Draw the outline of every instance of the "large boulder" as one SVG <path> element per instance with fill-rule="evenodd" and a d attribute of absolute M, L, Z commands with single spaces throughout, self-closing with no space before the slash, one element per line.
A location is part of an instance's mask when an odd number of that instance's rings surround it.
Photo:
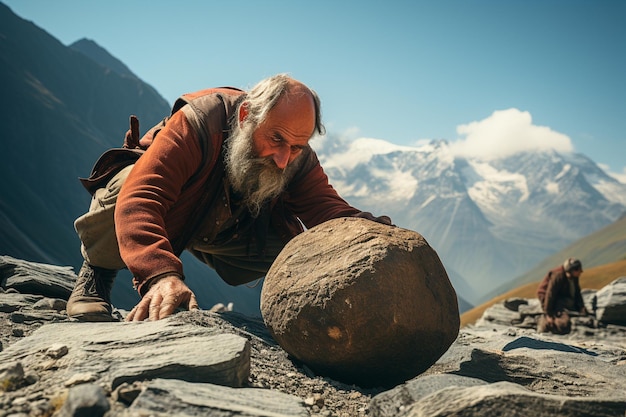
<path fill-rule="evenodd" d="M 437 254 L 419 233 L 358 218 L 343 218 L 326 222 L 302 233 L 287 244 L 268 272 L 261 295 L 261 313 L 269 331 L 284 350 L 316 372 L 340 381 L 367 387 L 397 385 L 425 371 L 439 359 L 458 336 L 460 321 L 456 294 Z"/>

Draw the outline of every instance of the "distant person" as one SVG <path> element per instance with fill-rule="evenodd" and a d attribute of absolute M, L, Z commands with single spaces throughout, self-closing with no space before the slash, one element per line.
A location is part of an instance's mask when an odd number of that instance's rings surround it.
<path fill-rule="evenodd" d="M 278 254 L 289 240 L 304 230 L 336 217 L 360 217 L 391 225 L 388 216 L 376 217 L 353 207 L 340 197 L 330 183 L 308 141 L 317 133 L 323 134 L 319 98 L 315 92 L 302 83 L 282 73 L 261 81 L 248 92 L 232 88 L 208 89 L 185 95 L 175 103 L 171 115 L 140 138 L 137 118 L 132 117 L 123 148 L 108 151 L 98 160 L 89 179 L 82 181 L 93 196 L 89 212 L 75 220 L 75 227 L 82 243 L 81 252 L 85 260 L 67 305 L 67 316 L 83 321 L 113 321 L 110 294 L 118 270 L 127 267 L 134 276 L 133 283 L 142 298 L 126 317 L 127 321 L 156 320 L 169 316 L 179 307 L 193 309 L 198 307 L 195 295 L 186 284 L 180 254 L 186 249 L 216 271 L 224 281 L 232 285 L 247 283 L 264 276 Z"/>
<path fill-rule="evenodd" d="M 537 296 L 541 304 L 544 313 L 539 320 L 537 330 L 540 332 L 551 332 L 557 334 L 568 334 L 571 330 L 571 321 L 570 316 L 573 311 L 577 315 L 588 315 L 587 311 L 584 305 L 579 282 L 579 278 L 583 271 L 580 260 L 573 258 L 569 258 L 560 266 L 548 272 L 539 286 L 537 292 Z"/>

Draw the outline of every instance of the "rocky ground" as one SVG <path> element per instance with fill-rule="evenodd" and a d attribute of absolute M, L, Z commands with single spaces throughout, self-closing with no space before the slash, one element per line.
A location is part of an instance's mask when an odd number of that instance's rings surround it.
<path fill-rule="evenodd" d="M 537 312 L 533 300 L 512 300 L 489 309 L 477 325 L 462 329 L 455 343 L 427 372 L 392 389 L 363 389 L 316 375 L 303 364 L 294 362 L 271 338 L 262 321 L 230 312 L 181 312 L 170 318 L 156 322 L 87 324 L 70 322 L 64 314 L 65 302 L 76 275 L 68 268 L 35 264 L 0 256 L 0 416 L 76 416 L 80 415 L 133 416 L 207 415 L 226 416 L 490 416 L 494 415 L 573 416 L 625 416 L 626 410 L 626 327 L 577 317 L 572 333 L 564 336 L 537 334 L 533 327 Z M 612 286 L 608 299 L 610 313 L 624 307 L 626 279 Z M 591 303 L 595 294 L 587 291 L 586 298 Z"/>

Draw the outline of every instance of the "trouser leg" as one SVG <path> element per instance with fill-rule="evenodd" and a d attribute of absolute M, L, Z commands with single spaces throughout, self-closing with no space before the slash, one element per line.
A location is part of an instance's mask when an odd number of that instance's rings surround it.
<path fill-rule="evenodd" d="M 115 204 L 121 188 L 132 166 L 125 168 L 112 178 L 104 188 L 99 189 L 95 192 L 90 205 L 89 211 L 75 221 L 75 228 L 81 240 L 81 252 L 85 260 L 79 272 L 78 277 L 66 308 L 68 316 L 83 321 L 113 321 L 110 296 L 117 271 L 125 266 L 120 256 L 115 232 L 114 219 Z"/>
<path fill-rule="evenodd" d="M 132 168 L 131 164 L 122 170 L 109 181 L 106 187 L 97 190 L 94 194 L 88 212 L 76 219 L 74 225 L 81 242 L 81 252 L 85 261 L 91 265 L 103 268 L 118 270 L 126 267 L 120 256 L 115 230 L 114 219 L 115 204 L 122 186 Z"/>

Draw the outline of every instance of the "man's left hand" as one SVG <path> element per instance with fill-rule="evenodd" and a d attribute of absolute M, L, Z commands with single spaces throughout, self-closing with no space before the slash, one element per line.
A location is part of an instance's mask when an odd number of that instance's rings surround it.
<path fill-rule="evenodd" d="M 385 215 L 376 217 L 372 213 L 368 212 L 361 212 L 359 213 L 354 215 L 353 217 L 363 218 L 369 220 L 377 222 L 382 224 L 394 226 L 390 217 Z"/>

